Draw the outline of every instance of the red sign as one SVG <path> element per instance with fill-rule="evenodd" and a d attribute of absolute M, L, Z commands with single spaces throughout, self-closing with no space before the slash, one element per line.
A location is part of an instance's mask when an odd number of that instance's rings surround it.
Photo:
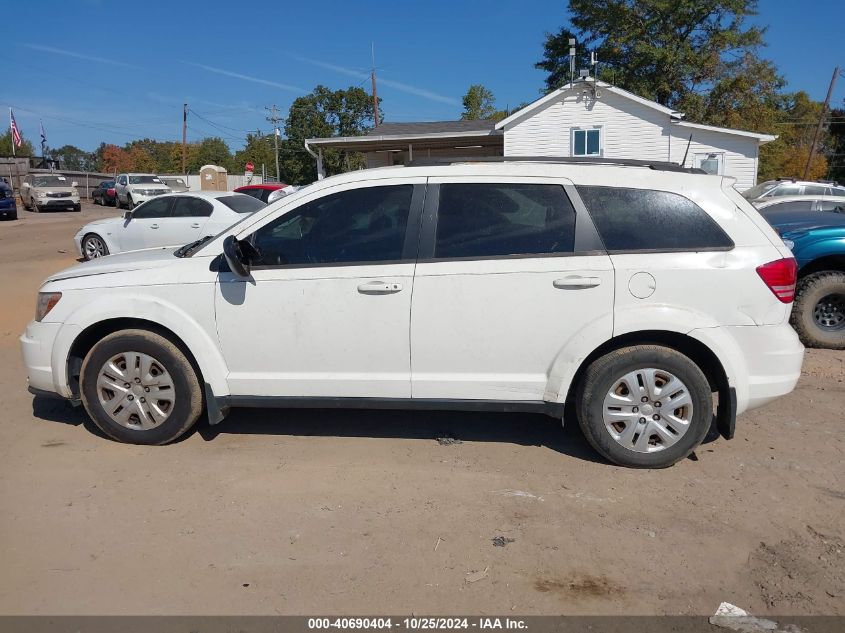
<path fill-rule="evenodd" d="M 254 171 L 254 164 L 251 162 L 247 162 L 245 168 L 246 166 L 246 171 Z"/>

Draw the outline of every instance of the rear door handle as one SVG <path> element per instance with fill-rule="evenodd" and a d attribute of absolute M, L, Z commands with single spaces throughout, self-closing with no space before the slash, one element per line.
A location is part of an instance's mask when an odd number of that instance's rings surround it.
<path fill-rule="evenodd" d="M 601 279 L 598 277 L 584 277 L 576 275 L 554 280 L 553 285 L 555 288 L 562 289 L 583 289 L 595 287 L 601 284 Z"/>
<path fill-rule="evenodd" d="M 380 281 L 372 281 L 358 285 L 357 289 L 360 294 L 375 295 L 391 294 L 399 292 L 403 289 L 402 284 L 396 283 L 388 283 Z"/>
<path fill-rule="evenodd" d="M 198 223 L 193 223 L 192 225 L 191 223 L 191 228 L 200 228 L 200 224 Z"/>
<path fill-rule="evenodd" d="M 154 229 L 158 229 L 159 227 L 159 225 L 157 224 L 153 224 L 149 226 L 151 227 L 149 228 Z"/>

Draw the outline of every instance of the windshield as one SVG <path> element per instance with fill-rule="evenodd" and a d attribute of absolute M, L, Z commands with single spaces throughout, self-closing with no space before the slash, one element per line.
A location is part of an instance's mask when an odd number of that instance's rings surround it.
<path fill-rule="evenodd" d="M 742 195 L 747 199 L 752 200 L 760 197 L 773 188 L 779 183 L 776 182 L 764 182 L 745 191 Z"/>
<path fill-rule="evenodd" d="M 48 175 L 46 176 L 37 176 L 34 180 L 34 187 L 69 187 L 70 183 L 65 176 Z"/>
<path fill-rule="evenodd" d="M 217 200 L 238 213 L 252 213 L 265 207 L 265 203 L 251 196 L 242 194 L 235 194 L 218 198 Z"/>
<path fill-rule="evenodd" d="M 129 184 L 149 184 L 153 183 L 158 184 L 163 184 L 160 179 L 156 176 L 129 176 Z"/>

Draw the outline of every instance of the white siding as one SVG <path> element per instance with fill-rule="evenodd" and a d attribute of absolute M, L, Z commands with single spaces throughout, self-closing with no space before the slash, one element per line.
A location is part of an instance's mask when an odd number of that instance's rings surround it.
<path fill-rule="evenodd" d="M 603 89 L 598 100 L 589 99 L 577 89 L 506 126 L 505 131 L 504 152 L 506 156 L 570 156 L 570 130 L 575 127 L 602 126 L 602 149 L 604 157 L 668 161 L 669 143 L 667 127 L 669 123 L 669 115 Z"/>
<path fill-rule="evenodd" d="M 756 184 L 758 147 L 758 139 L 675 125 L 672 130 L 670 160 L 675 163 L 683 160 L 690 137 L 692 137 L 685 165 L 689 167 L 694 166 L 695 154 L 718 153 L 723 154 L 723 175 L 737 178 L 735 188 L 741 192 Z"/>

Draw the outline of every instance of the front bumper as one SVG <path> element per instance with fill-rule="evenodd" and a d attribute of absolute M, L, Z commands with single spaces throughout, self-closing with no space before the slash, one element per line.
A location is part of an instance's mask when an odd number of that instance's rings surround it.
<path fill-rule="evenodd" d="M 23 361 L 27 372 L 29 387 L 40 391 L 53 393 L 66 398 L 70 393 L 64 393 L 57 387 L 52 366 L 52 354 L 55 341 L 58 335 L 61 324 L 31 321 L 20 339 Z"/>
<path fill-rule="evenodd" d="M 70 197 L 68 198 L 36 198 L 35 200 L 38 207 L 47 209 L 54 208 L 73 208 L 80 204 L 79 198 Z"/>
<path fill-rule="evenodd" d="M 138 205 L 149 200 L 154 199 L 167 192 L 163 192 L 160 194 L 140 194 L 133 191 L 128 194 L 131 195 L 133 201 L 135 205 Z"/>

